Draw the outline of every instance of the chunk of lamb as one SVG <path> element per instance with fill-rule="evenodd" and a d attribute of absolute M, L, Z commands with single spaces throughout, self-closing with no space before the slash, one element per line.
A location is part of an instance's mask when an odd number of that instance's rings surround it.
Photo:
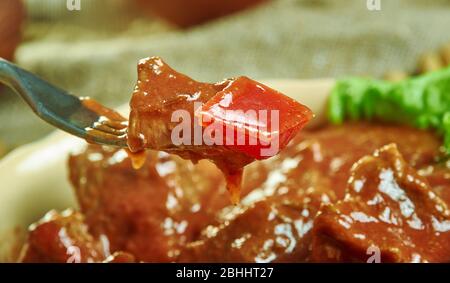
<path fill-rule="evenodd" d="M 214 84 L 198 82 L 173 70 L 157 56 L 139 61 L 138 69 L 138 81 L 130 103 L 131 110 L 129 118 L 128 137 L 128 146 L 133 153 L 148 149 L 163 150 L 196 162 L 201 159 L 209 159 L 224 173 L 232 202 L 238 203 L 242 179 L 243 167 L 254 161 L 268 158 L 277 154 L 313 116 L 310 110 L 296 101 L 264 85 L 245 77 L 239 77 Z"/>
<path fill-rule="evenodd" d="M 215 212 L 229 203 L 223 177 L 218 169 L 209 161 L 202 161 L 195 165 L 174 155 L 170 155 L 164 152 L 150 151 L 146 152 L 146 163 L 137 171 L 133 167 L 125 149 L 116 149 L 91 145 L 83 153 L 71 156 L 69 161 L 70 179 L 74 187 L 80 208 L 85 217 L 91 233 L 96 236 L 104 234 L 108 236 L 112 250 L 122 250 L 132 253 L 138 261 L 157 262 L 166 262 L 175 261 L 181 248 L 188 242 L 195 240 L 204 226 L 215 222 Z"/>
<path fill-rule="evenodd" d="M 107 237 L 103 235 L 97 238 L 92 236 L 89 232 L 82 215 L 78 212 L 69 209 L 61 213 L 54 211 L 50 211 L 38 222 L 30 226 L 30 229 L 27 241 L 22 251 L 20 262 L 45 263 L 69 263 L 92 262 L 133 262 L 134 258 L 131 254 L 120 252 L 110 254 L 109 246 Z"/>
<path fill-rule="evenodd" d="M 352 171 L 345 198 L 337 203 L 323 206 L 314 222 L 312 256 L 312 260 L 317 262 L 332 261 L 356 261 L 379 260 L 383 262 L 442 262 L 450 260 L 450 248 L 448 244 L 450 237 L 450 212 L 447 206 L 430 187 L 426 179 L 418 175 L 415 169 L 408 165 L 403 158 L 394 144 L 386 146 L 375 152 L 373 156 L 366 156 L 356 163 Z"/>
<path fill-rule="evenodd" d="M 180 261 L 214 262 L 229 261 L 245 262 L 274 261 L 310 261 L 313 223 L 321 205 L 333 203 L 344 198 L 346 186 L 351 173 L 351 167 L 362 157 L 391 142 L 396 142 L 410 164 L 421 167 L 425 164 L 431 164 L 439 153 L 440 140 L 430 132 L 404 127 L 363 123 L 349 123 L 341 126 L 329 126 L 313 131 L 304 131 L 301 137 L 297 137 L 276 157 L 260 162 L 256 162 L 248 166 L 245 175 L 243 188 L 250 193 L 243 198 L 241 207 L 228 207 L 219 213 L 220 224 L 207 227 L 199 241 L 191 243 L 181 252 Z M 415 143 L 420 140 L 420 144 Z"/>

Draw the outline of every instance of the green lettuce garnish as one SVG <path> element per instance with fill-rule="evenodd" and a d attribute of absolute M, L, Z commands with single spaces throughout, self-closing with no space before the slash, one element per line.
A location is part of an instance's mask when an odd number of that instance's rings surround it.
<path fill-rule="evenodd" d="M 407 124 L 422 129 L 433 129 L 444 138 L 444 150 L 450 156 L 450 67 L 444 69 L 398 82 L 392 82 L 360 78 L 351 78 L 338 81 L 331 94 L 328 106 L 328 119 L 335 124 L 339 124 L 348 119 L 353 120 L 372 120 Z"/>

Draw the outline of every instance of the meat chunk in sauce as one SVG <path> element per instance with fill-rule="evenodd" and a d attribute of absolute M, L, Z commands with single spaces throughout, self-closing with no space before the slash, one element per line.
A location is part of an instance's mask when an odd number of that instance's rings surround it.
<path fill-rule="evenodd" d="M 225 182 L 219 170 L 210 162 L 202 161 L 195 165 L 179 157 L 162 152 L 150 151 L 146 153 L 146 162 L 140 170 L 134 170 L 126 151 L 90 145 L 85 152 L 70 157 L 70 175 L 88 230 L 95 240 L 104 235 L 108 238 L 111 252 L 124 251 L 109 261 L 129 260 L 132 253 L 138 261 L 163 262 L 173 261 L 190 262 L 270 262 L 337 261 L 367 261 L 366 251 L 372 243 L 381 247 L 381 261 L 448 261 L 446 248 L 436 251 L 447 233 L 432 234 L 434 226 L 442 230 L 447 226 L 445 205 L 440 197 L 449 205 L 450 171 L 447 163 L 438 162 L 440 140 L 430 133 L 406 127 L 360 123 L 339 126 L 329 126 L 297 136 L 280 154 L 267 160 L 255 162 L 246 167 L 243 185 L 244 193 L 240 206 L 230 206 L 226 196 Z M 374 207 L 366 205 L 370 195 L 376 193 L 381 168 L 390 168 L 394 178 L 414 206 L 414 211 L 426 229 L 415 231 L 399 213 L 399 203 L 384 195 L 383 202 Z M 363 212 L 372 217 L 379 216 L 378 210 L 389 208 L 391 217 L 395 212 L 404 225 L 396 227 L 395 234 L 388 231 L 386 226 L 371 226 L 372 222 L 355 224 L 354 230 L 337 232 L 336 209 L 342 207 L 344 213 Z M 46 249 L 49 254 L 40 261 L 50 261 L 66 251 Z M 366 179 L 359 194 L 352 190 L 355 180 Z M 389 147 L 372 157 L 374 151 L 390 143 L 396 143 L 398 151 Z M 411 177 L 398 177 L 398 163 Z M 380 237 L 371 237 L 371 233 L 388 237 L 385 245 Z M 97 257 L 90 256 L 92 261 L 105 261 L 104 255 Z M 352 237 L 355 233 L 365 235 L 367 241 Z M 45 246 L 46 242 L 42 240 L 34 246 Z M 432 205 L 442 205 L 442 212 Z M 418 235 L 428 240 L 418 241 Z M 388 242 L 391 248 L 385 253 Z M 349 177 L 352 182 L 347 189 Z"/>
<path fill-rule="evenodd" d="M 206 227 L 203 233 L 203 238 L 188 245 L 181 255 L 179 261 L 184 262 L 268 262 L 276 261 L 281 262 L 293 262 L 306 261 L 309 255 L 310 231 L 314 217 L 318 208 L 318 202 L 305 197 L 301 200 L 297 199 L 290 201 L 286 198 L 270 198 L 242 208 L 235 207 L 233 211 L 226 216 L 232 219 L 225 218 L 221 225 Z"/>
<path fill-rule="evenodd" d="M 130 103 L 131 108 L 128 131 L 128 144 L 131 151 L 136 152 L 147 149 L 162 150 L 196 162 L 201 159 L 209 159 L 224 173 L 233 203 L 238 203 L 243 167 L 255 160 L 265 159 L 275 155 L 283 148 L 312 117 L 312 112 L 305 106 L 264 85 L 245 77 L 239 77 L 214 84 L 198 82 L 173 70 L 158 57 L 153 57 L 141 60 L 138 66 L 138 81 Z"/>
<path fill-rule="evenodd" d="M 215 212 L 229 203 L 223 178 L 219 170 L 212 164 L 206 161 L 202 161 L 195 165 L 174 155 L 170 155 L 164 152 L 150 151 L 146 153 L 146 163 L 138 170 L 133 169 L 126 151 L 97 146 L 89 146 L 87 150 L 81 154 L 72 156 L 69 161 L 70 169 L 70 178 L 74 186 L 80 207 L 92 234 L 98 236 L 103 234 L 108 235 L 112 251 L 123 250 L 135 255 L 137 260 L 151 262 L 167 262 L 176 260 L 178 253 L 185 243 L 192 241 L 206 224 L 213 223 Z"/>
<path fill-rule="evenodd" d="M 84 221 L 83 215 L 68 209 L 60 214 L 54 211 L 50 211 L 39 221 L 31 226 L 27 242 L 23 249 L 21 257 L 19 261 L 23 262 L 66 263 L 93 262 L 134 262 L 133 256 L 126 253 L 120 252 L 110 255 L 108 240 L 105 235 L 95 238 L 88 232 L 88 228 Z"/>
<path fill-rule="evenodd" d="M 345 198 L 334 204 L 324 205 L 315 220 L 313 234 L 312 260 L 320 262 L 329 261 L 365 261 L 369 258 L 368 253 L 377 252 L 381 262 L 441 262 L 450 260 L 450 211 L 447 206 L 430 187 L 425 178 L 418 175 L 416 171 L 405 162 L 395 145 L 391 144 L 386 146 L 375 152 L 374 156 L 366 156 L 356 163 L 353 169 L 346 192 Z"/>
<path fill-rule="evenodd" d="M 351 167 L 358 159 L 391 142 L 396 142 L 409 163 L 419 168 L 434 161 L 439 152 L 439 140 L 430 133 L 405 127 L 364 124 L 359 123 L 340 126 L 334 126 L 311 132 L 305 131 L 302 137 L 297 138 L 279 155 L 269 160 L 253 164 L 247 168 L 244 187 L 251 192 L 242 200 L 244 207 L 237 209 L 225 209 L 218 215 L 224 215 L 221 225 L 206 227 L 201 239 L 187 246 L 180 257 L 180 261 L 236 261 L 240 262 L 281 261 L 309 261 L 312 247 L 311 233 L 316 215 L 323 204 L 331 204 L 344 198 Z"/>

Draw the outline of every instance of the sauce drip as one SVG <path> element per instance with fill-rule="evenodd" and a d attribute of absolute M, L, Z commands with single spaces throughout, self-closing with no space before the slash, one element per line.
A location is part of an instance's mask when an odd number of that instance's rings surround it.
<path fill-rule="evenodd" d="M 227 189 L 230 195 L 230 200 L 232 204 L 236 205 L 239 203 L 240 199 L 241 188 L 243 176 L 243 168 L 240 168 L 232 172 L 225 172 L 222 170 L 223 174 L 224 174 L 227 185 Z"/>
<path fill-rule="evenodd" d="M 136 170 L 142 168 L 145 163 L 146 159 L 146 154 L 145 150 L 142 150 L 137 152 L 133 152 L 128 149 L 126 149 L 127 154 L 131 161 L 132 165 L 132 167 Z"/>

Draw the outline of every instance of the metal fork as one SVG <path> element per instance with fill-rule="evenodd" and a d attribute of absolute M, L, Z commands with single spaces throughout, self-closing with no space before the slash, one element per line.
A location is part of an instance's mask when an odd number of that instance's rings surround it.
<path fill-rule="evenodd" d="M 93 143 L 123 147 L 127 147 L 127 140 L 126 136 L 127 124 L 127 120 L 115 111 L 105 107 L 94 101 L 86 98 L 81 98 L 74 96 L 25 70 L 21 69 L 16 65 L 0 58 L 0 82 L 8 86 L 21 96 L 38 116 L 50 124 L 62 130 Z"/>

